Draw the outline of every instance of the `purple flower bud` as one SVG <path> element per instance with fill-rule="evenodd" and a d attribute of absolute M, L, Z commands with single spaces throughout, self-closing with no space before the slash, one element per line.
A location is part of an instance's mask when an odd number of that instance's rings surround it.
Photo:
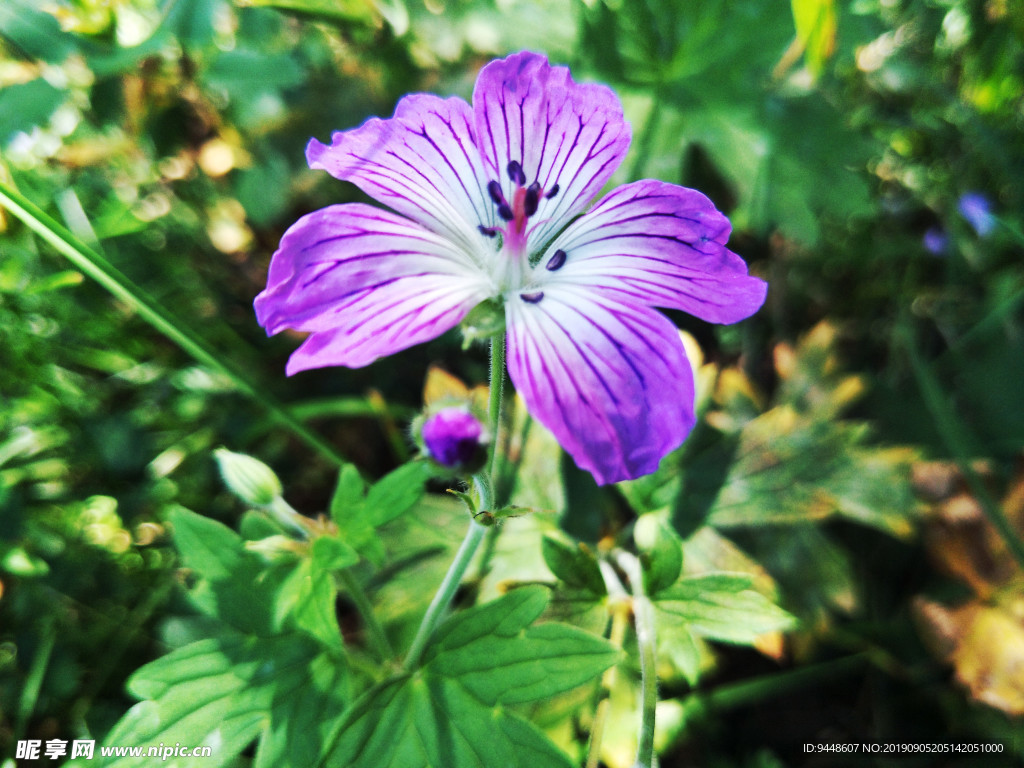
<path fill-rule="evenodd" d="M 421 434 L 425 446 L 430 457 L 439 464 L 447 468 L 474 471 L 482 466 L 486 456 L 484 429 L 479 420 L 465 408 L 452 406 L 444 408 L 429 416 L 423 426 Z"/>
<path fill-rule="evenodd" d="M 976 191 L 966 193 L 961 196 L 958 203 L 958 208 L 961 214 L 975 230 L 979 237 L 984 237 L 991 233 L 996 224 L 995 218 L 992 213 L 992 207 L 991 202 L 985 194 Z"/>

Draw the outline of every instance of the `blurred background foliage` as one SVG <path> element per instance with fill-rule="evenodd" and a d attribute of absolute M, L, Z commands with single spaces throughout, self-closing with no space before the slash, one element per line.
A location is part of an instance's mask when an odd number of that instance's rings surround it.
<path fill-rule="evenodd" d="M 369 476 L 379 476 L 409 455 L 404 426 L 419 405 L 423 373 L 437 362 L 469 382 L 484 380 L 487 360 L 449 336 L 362 370 L 325 370 L 285 380 L 282 367 L 297 338 L 264 339 L 250 309 L 279 236 L 300 214 L 359 193 L 304 167 L 304 143 L 390 111 L 404 93 L 423 90 L 468 97 L 478 68 L 492 57 L 527 47 L 619 91 L 635 140 L 616 182 L 651 176 L 704 190 L 734 220 L 733 246 L 772 287 L 765 310 L 739 327 L 717 328 L 673 315 L 700 347 L 701 425 L 658 474 L 612 489 L 597 489 L 532 428 L 513 445 L 524 472 L 512 498 L 555 511 L 562 531 L 591 543 L 628 528 L 639 512 L 662 513 L 683 539 L 686 572 L 740 570 L 802 620 L 792 633 L 761 638 L 757 650 L 665 641 L 660 741 L 665 765 L 754 766 L 817 765 L 799 747 L 816 741 L 997 742 L 1024 758 L 1024 606 L 1022 602 L 1024 305 L 1024 9 L 1022 0 L 793 0 L 790 6 L 751 0 L 178 0 L 6 0 L 0 7 L 0 182 L 41 206 L 272 399 L 279 399 Z M 220 444 L 252 453 L 276 467 L 294 506 L 312 513 L 327 507 L 336 465 L 285 427 L 231 375 L 201 365 L 35 236 L 9 211 L 0 214 L 0 756 L 20 738 L 101 737 L 131 704 L 123 685 L 129 672 L 173 646 L 173 617 L 188 611 L 175 590 L 178 568 L 164 525 L 166 510 L 179 504 L 231 523 L 239 511 L 218 481 L 211 453 Z M 543 525 L 512 520 L 491 551 L 491 579 L 535 577 L 514 547 L 539 553 Z M 428 599 L 399 579 L 390 585 L 396 603 Z M 949 764 L 1010 764 L 1004 756 L 953 758 Z M 572 738 L 556 702 L 550 731 Z"/>

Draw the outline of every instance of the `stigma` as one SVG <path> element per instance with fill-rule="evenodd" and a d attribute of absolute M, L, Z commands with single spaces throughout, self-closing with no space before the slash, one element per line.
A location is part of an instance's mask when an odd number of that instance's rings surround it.
<path fill-rule="evenodd" d="M 527 176 L 520 162 L 512 159 L 506 169 L 509 178 L 515 185 L 510 200 L 506 199 L 500 183 L 496 180 L 489 181 L 487 188 L 488 195 L 496 207 L 496 212 L 505 225 L 493 227 L 482 224 L 477 229 L 487 237 L 494 237 L 500 233 L 504 236 L 505 245 L 518 252 L 525 250 L 528 220 L 537 213 L 541 199 L 551 199 L 559 193 L 559 186 L 556 182 L 546 191 L 536 179 L 527 186 Z"/>

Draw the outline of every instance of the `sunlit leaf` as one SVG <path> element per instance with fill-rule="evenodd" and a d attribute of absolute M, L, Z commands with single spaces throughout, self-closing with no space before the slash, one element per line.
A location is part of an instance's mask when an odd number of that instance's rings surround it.
<path fill-rule="evenodd" d="M 524 588 L 490 603 L 463 612 L 442 625 L 427 653 L 425 663 L 419 671 L 384 683 L 359 699 L 345 716 L 324 766 L 416 768 L 447 765 L 469 768 L 499 765 L 515 768 L 565 768 L 572 764 L 535 727 L 507 711 L 502 705 L 544 699 L 590 681 L 617 660 L 618 652 L 600 639 L 563 624 L 546 624 L 530 627 L 548 603 L 545 589 Z"/>

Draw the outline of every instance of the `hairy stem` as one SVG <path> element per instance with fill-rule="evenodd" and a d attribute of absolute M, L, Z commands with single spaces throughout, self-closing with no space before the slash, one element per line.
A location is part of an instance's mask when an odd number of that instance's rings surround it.
<path fill-rule="evenodd" d="M 468 530 L 453 560 L 418 629 L 403 665 L 406 671 L 412 671 L 420 663 L 427 644 L 448 608 L 488 528 L 470 518 Z M 485 470 L 474 477 L 474 482 L 478 495 L 479 511 L 491 511 L 495 506 L 494 485 L 494 475 L 497 459 L 497 438 L 500 425 L 505 359 L 504 337 L 498 332 L 491 341 L 490 389 L 488 414 L 491 440 L 488 459 Z"/>
<path fill-rule="evenodd" d="M 654 757 L 654 742 L 656 707 L 657 703 L 656 638 L 654 607 L 644 590 L 642 569 L 639 559 L 633 554 L 620 550 L 615 553 L 616 562 L 628 578 L 632 593 L 634 622 L 641 668 L 641 719 L 635 768 L 652 768 Z"/>

